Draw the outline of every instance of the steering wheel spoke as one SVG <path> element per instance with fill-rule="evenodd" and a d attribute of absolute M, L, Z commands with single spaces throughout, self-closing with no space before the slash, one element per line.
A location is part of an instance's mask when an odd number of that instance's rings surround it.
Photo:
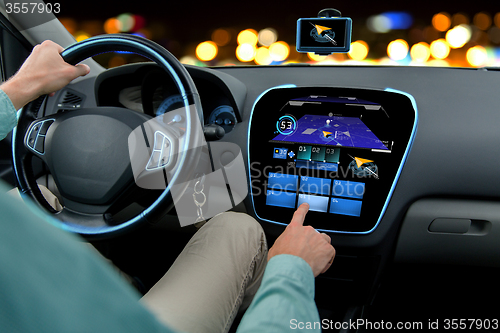
<path fill-rule="evenodd" d="M 105 228 L 109 226 L 105 218 L 105 214 L 93 213 L 85 213 L 70 209 L 65 207 L 62 210 L 55 214 L 55 217 L 62 221 L 67 225 L 71 225 L 74 229 L 78 229 L 82 231 L 92 229 L 96 229 Z"/>
<path fill-rule="evenodd" d="M 31 124 L 26 134 L 24 142 L 25 146 L 29 150 L 37 156 L 44 159 L 45 153 L 45 142 L 48 131 L 50 127 L 55 121 L 54 117 L 43 119 L 38 119 Z"/>

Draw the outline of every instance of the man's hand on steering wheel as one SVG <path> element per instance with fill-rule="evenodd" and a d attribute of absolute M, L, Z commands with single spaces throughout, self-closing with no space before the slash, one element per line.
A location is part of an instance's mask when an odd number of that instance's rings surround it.
<path fill-rule="evenodd" d="M 26 60 L 18 72 L 6 82 L 1 85 L 1 89 L 8 95 L 16 109 L 19 109 L 28 103 L 34 100 L 41 95 L 48 94 L 52 94 L 56 91 L 62 88 L 78 77 L 87 75 L 91 70 L 86 64 L 79 64 L 75 66 L 66 63 L 59 54 L 65 49 L 50 40 L 46 40 L 41 44 L 35 46 L 31 54 Z"/>
<path fill-rule="evenodd" d="M 14 171 L 19 190 L 27 198 L 31 198 L 37 205 L 46 210 L 61 222 L 61 227 L 89 238 L 109 238 L 134 229 L 140 225 L 158 221 L 173 207 L 171 192 L 173 185 L 182 194 L 193 174 L 193 166 L 198 164 L 199 156 L 197 147 L 201 147 L 203 136 L 201 126 L 204 122 L 201 102 L 195 85 L 186 68 L 169 52 L 159 44 L 141 37 L 125 34 L 110 34 L 92 37 L 63 49 L 49 40 L 34 48 L 33 52 L 17 74 L 3 86 L 17 109 L 25 104 L 18 117 L 17 126 L 13 131 L 12 142 Z M 85 105 L 71 112 L 59 112 L 55 110 L 45 110 L 44 116 L 39 115 L 46 95 L 62 88 L 76 78 L 90 73 L 87 65 L 75 65 L 95 55 L 109 52 L 131 52 L 152 60 L 168 74 L 182 98 L 181 121 L 169 124 L 170 113 L 156 121 L 151 116 L 118 106 Z M 39 189 L 32 163 L 35 156 L 45 164 L 59 191 L 64 208 L 56 211 L 48 204 Z M 151 175 L 160 176 L 165 185 L 161 194 L 154 193 L 149 201 L 136 210 L 118 220 L 113 217 L 130 205 L 130 200 L 137 200 L 140 189 L 136 179 L 151 179 Z M 168 145 L 162 147 L 162 166 L 149 169 L 149 162 L 158 156 L 157 150 L 150 151 L 149 143 L 155 140 L 157 131 L 166 138 Z"/>

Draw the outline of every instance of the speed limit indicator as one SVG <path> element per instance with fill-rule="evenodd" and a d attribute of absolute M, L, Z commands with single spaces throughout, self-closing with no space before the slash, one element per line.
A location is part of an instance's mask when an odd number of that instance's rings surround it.
<path fill-rule="evenodd" d="M 294 133 L 296 131 L 297 127 L 297 120 L 291 115 L 285 115 L 281 117 L 280 117 L 276 124 L 276 127 L 279 133 L 285 135 L 290 135 Z"/>

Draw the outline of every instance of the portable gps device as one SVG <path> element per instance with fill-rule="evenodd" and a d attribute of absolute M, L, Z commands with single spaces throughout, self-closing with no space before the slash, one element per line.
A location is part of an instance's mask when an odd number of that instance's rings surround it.
<path fill-rule="evenodd" d="M 298 52 L 313 52 L 322 55 L 328 55 L 332 53 L 346 53 L 350 50 L 352 26 L 352 20 L 347 17 L 340 17 L 340 12 L 333 9 L 326 9 L 319 12 L 317 18 L 300 18 L 297 22 L 297 34 L 296 47 Z"/>

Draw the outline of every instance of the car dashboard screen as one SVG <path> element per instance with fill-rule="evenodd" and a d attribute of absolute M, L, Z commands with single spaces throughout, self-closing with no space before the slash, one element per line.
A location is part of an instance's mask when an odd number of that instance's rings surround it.
<path fill-rule="evenodd" d="M 323 88 L 289 88 L 271 90 L 259 100 L 254 109 L 250 131 L 249 156 L 252 198 L 257 217 L 272 222 L 287 223 L 298 206 L 305 202 L 310 205 L 311 225 L 317 228 L 332 231 L 361 233 L 371 231 L 378 223 L 392 191 L 413 131 L 416 115 L 407 96 L 394 93 L 370 90 Z"/>

